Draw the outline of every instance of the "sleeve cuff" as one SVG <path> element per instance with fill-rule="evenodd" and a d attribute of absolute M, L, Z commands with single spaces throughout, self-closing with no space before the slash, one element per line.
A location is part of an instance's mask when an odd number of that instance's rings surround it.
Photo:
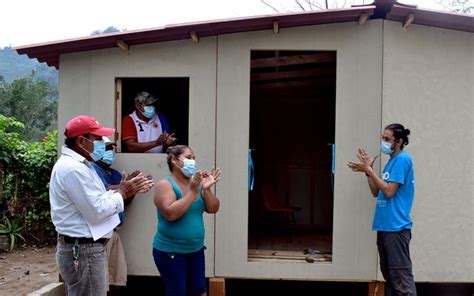
<path fill-rule="evenodd" d="M 112 194 L 112 197 L 114 201 L 115 201 L 117 213 L 123 212 L 124 210 L 124 201 L 122 195 L 117 191 Z"/>

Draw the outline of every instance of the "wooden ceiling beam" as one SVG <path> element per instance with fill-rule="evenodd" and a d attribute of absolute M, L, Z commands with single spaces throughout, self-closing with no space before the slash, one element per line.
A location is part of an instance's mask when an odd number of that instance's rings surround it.
<path fill-rule="evenodd" d="M 312 54 L 289 56 L 284 56 L 268 58 L 256 59 L 251 60 L 251 68 L 257 68 L 270 67 L 292 65 L 313 63 L 328 62 L 336 62 L 336 53 L 334 52 L 329 53 L 324 53 Z"/>
<path fill-rule="evenodd" d="M 117 39 L 116 43 L 119 48 L 127 52 L 129 51 L 129 45 L 124 41 L 120 39 Z"/>
<path fill-rule="evenodd" d="M 278 21 L 274 20 L 276 21 L 273 21 L 273 32 L 274 34 L 278 34 L 280 30 L 279 24 Z"/>
<path fill-rule="evenodd" d="M 328 86 L 335 86 L 335 79 L 312 79 L 310 80 L 305 80 L 291 81 L 271 83 L 257 84 L 251 84 L 251 91 L 256 91 L 271 90 L 285 88 L 303 88 L 307 87 Z"/>
<path fill-rule="evenodd" d="M 311 69 L 291 71 L 276 72 L 264 73 L 259 73 L 251 74 L 251 81 L 279 80 L 281 79 L 302 78 L 316 76 L 320 76 L 335 75 L 336 71 L 332 68 L 319 68 L 315 69 Z"/>
<path fill-rule="evenodd" d="M 410 14 L 404 19 L 403 24 L 403 28 L 407 28 L 414 20 L 415 19 L 415 15 L 411 13 L 412 14 Z"/>
<path fill-rule="evenodd" d="M 362 26 L 367 22 L 368 18 L 368 13 L 365 12 L 361 14 L 359 18 L 358 24 L 360 25 L 358 26 Z"/>
<path fill-rule="evenodd" d="M 195 31 L 191 31 L 193 32 L 190 32 L 190 36 L 192 40 L 194 43 L 198 43 L 199 41 L 199 37 Z"/>
<path fill-rule="evenodd" d="M 256 98 L 265 97 L 269 99 L 274 98 L 274 99 L 283 98 L 293 98 L 297 97 L 304 98 L 311 98 L 315 96 L 334 96 L 334 87 L 330 85 L 325 86 L 320 86 L 316 88 L 311 89 L 309 88 L 299 89 L 296 91 L 292 88 L 284 89 L 286 88 L 264 89 L 258 89 L 251 92 L 251 98 Z"/>

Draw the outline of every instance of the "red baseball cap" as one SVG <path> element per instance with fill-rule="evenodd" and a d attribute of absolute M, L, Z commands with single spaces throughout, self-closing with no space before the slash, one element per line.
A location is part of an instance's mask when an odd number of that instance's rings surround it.
<path fill-rule="evenodd" d="M 106 128 L 99 124 L 99 123 L 94 117 L 86 115 L 80 115 L 75 117 L 68 122 L 65 127 L 66 131 L 66 138 L 72 138 L 76 137 L 90 133 L 99 136 L 109 136 L 114 133 L 115 129 L 110 128 Z"/>

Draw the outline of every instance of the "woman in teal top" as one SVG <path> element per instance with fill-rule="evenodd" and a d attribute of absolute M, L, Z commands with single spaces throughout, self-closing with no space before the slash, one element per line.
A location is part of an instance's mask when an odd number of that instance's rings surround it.
<path fill-rule="evenodd" d="M 416 295 L 416 289 L 412 269 L 412 263 L 410 257 L 409 245 L 411 238 L 412 221 L 410 214 L 414 199 L 415 186 L 413 161 L 410 155 L 402 149 L 409 143 L 408 137 L 411 131 L 400 124 L 394 123 L 385 127 L 380 148 L 382 153 L 391 156 L 385 167 L 380 178 L 372 168 L 377 157 L 371 158 L 363 149 L 359 149 L 357 156 L 361 162 L 349 162 L 348 166 L 354 171 L 365 173 L 372 195 L 377 198 L 372 228 L 377 232 L 377 245 L 379 253 L 381 271 L 386 281 L 385 290 L 385 295 Z"/>
<path fill-rule="evenodd" d="M 157 183 L 154 196 L 154 202 L 157 208 L 158 226 L 153 242 L 153 257 L 164 284 L 166 296 L 206 295 L 204 244 L 205 229 L 203 219 L 203 212 L 216 213 L 219 208 L 220 202 L 210 188 L 219 181 L 220 169 L 213 169 L 209 172 L 204 172 L 197 170 L 193 151 L 188 146 L 180 145 L 167 148 L 167 161 L 171 174 Z"/>

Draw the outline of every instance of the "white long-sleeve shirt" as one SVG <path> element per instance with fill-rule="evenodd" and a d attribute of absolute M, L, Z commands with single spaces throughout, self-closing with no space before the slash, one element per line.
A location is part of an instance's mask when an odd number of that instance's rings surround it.
<path fill-rule="evenodd" d="M 113 215 L 124 210 L 123 198 L 119 192 L 107 191 L 90 162 L 82 156 L 74 151 L 66 147 L 62 147 L 61 156 L 54 166 L 51 174 L 49 195 L 50 199 L 52 221 L 58 233 L 72 237 L 93 237 L 87 223 L 96 224 Z M 112 232 L 104 236 L 106 238 L 111 238 Z"/>

